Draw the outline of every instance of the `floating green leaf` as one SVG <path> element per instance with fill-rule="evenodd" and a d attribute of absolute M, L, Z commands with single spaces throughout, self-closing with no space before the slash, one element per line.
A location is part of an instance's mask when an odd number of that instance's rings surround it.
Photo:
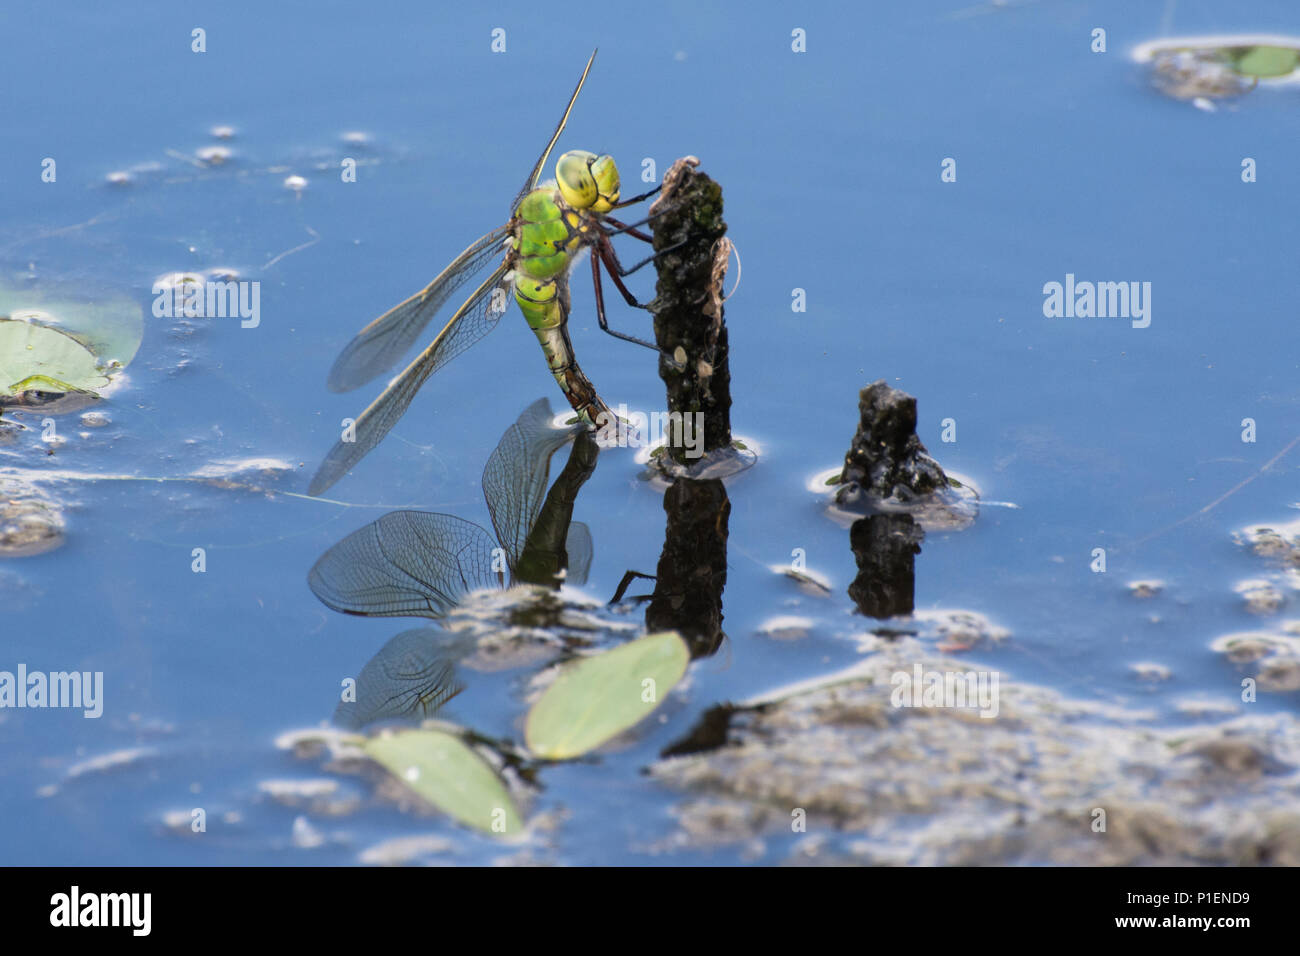
<path fill-rule="evenodd" d="M 489 765 L 457 736 L 439 730 L 420 729 L 402 731 L 367 739 L 363 747 L 367 754 L 421 797 L 466 825 L 494 834 L 517 835 L 522 831 L 521 817 L 503 781 Z"/>
<path fill-rule="evenodd" d="M 533 753 L 549 759 L 569 759 L 596 748 L 641 721 L 653 711 L 683 676 L 690 658 L 689 649 L 677 633 L 669 631 L 646 636 L 609 651 L 570 663 L 530 709 L 525 726 L 526 743 Z"/>
<path fill-rule="evenodd" d="M 88 348 L 65 331 L 25 321 L 0 319 L 0 395 L 12 395 L 31 389 L 53 392 L 66 392 L 76 390 L 96 392 L 109 384 L 109 377 Z"/>
<path fill-rule="evenodd" d="M 1235 71 L 1245 75 L 1266 78 L 1284 76 L 1293 72 L 1300 63 L 1300 51 L 1287 47 L 1258 45 L 1256 46 L 1231 48 L 1227 51 Z"/>
<path fill-rule="evenodd" d="M 0 283 L 0 396 L 31 390 L 54 392 L 80 391 L 98 393 L 134 358 L 143 336 L 143 309 L 130 297 L 113 293 L 89 294 L 81 298 L 51 295 L 39 288 L 25 289 L 12 288 Z"/>

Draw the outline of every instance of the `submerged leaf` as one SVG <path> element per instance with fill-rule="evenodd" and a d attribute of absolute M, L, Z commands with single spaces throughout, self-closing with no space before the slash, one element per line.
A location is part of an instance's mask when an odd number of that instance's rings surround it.
<path fill-rule="evenodd" d="M 550 759 L 568 759 L 593 750 L 633 726 L 653 712 L 684 674 L 690 658 L 689 648 L 675 631 L 644 636 L 618 648 L 570 663 L 530 709 L 525 730 L 527 745 L 534 754 Z"/>
<path fill-rule="evenodd" d="M 0 396 L 31 390 L 49 393 L 63 391 L 96 392 L 106 387 L 112 378 L 134 358 L 143 336 L 143 311 L 138 302 L 127 296 L 111 293 L 84 295 L 80 298 L 51 296 L 41 288 L 25 289 L 12 288 L 0 283 Z"/>
<path fill-rule="evenodd" d="M 489 833 L 517 836 L 522 830 L 521 817 L 502 779 L 486 762 L 457 736 L 439 730 L 422 729 L 403 731 L 368 739 L 363 746 L 367 754 L 423 799 L 462 823 Z"/>
<path fill-rule="evenodd" d="M 109 377 L 88 347 L 63 330 L 17 319 L 0 319 L 0 395 L 11 396 L 32 390 L 48 393 L 79 391 L 97 391 L 109 385 Z"/>
<path fill-rule="evenodd" d="M 1300 51 L 1287 47 L 1259 45 L 1255 46 L 1234 48 L 1227 51 L 1236 71 L 1245 75 L 1267 78 L 1284 76 L 1293 72 L 1300 63 Z"/>

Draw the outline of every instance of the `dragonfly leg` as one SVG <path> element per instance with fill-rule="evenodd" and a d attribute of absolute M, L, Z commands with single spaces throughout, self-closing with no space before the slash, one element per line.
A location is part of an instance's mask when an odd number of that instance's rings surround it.
<path fill-rule="evenodd" d="M 612 217 L 604 216 L 603 221 L 610 224 L 620 230 L 624 233 L 646 242 L 653 242 L 653 237 Z"/>
<path fill-rule="evenodd" d="M 607 235 L 616 235 L 632 231 L 636 227 L 648 224 L 671 210 L 671 206 L 652 214 L 641 220 L 630 224 L 620 225 L 616 228 L 611 230 L 604 230 Z"/>
<path fill-rule="evenodd" d="M 621 208 L 635 204 L 649 198 L 662 190 L 662 183 L 649 191 L 629 199 L 613 204 L 613 208 Z"/>
<path fill-rule="evenodd" d="M 608 603 L 610 606 L 621 601 L 632 581 L 638 578 L 648 580 L 656 580 L 655 576 L 631 570 L 625 572 L 615 593 Z M 639 602 L 647 599 L 651 596 L 635 596 L 633 599 Z"/>
<path fill-rule="evenodd" d="M 611 268 L 605 257 L 605 247 L 609 245 L 607 239 L 597 245 L 591 256 L 593 279 L 598 322 L 602 330 L 617 338 L 652 349 L 657 352 L 675 369 L 681 370 L 685 367 L 668 353 L 662 350 L 654 343 L 611 329 L 605 314 L 602 283 L 600 275 L 600 267 L 603 262 L 610 276 L 628 303 L 638 308 L 644 308 L 626 288 L 617 274 Z"/>
<path fill-rule="evenodd" d="M 611 276 L 619 286 L 629 304 L 638 308 L 645 308 L 631 298 L 618 281 L 618 277 L 630 275 L 657 259 L 661 256 L 674 251 L 684 245 L 686 239 L 660 250 L 629 268 L 624 268 L 621 264 L 613 247 L 607 238 L 601 241 L 602 249 L 601 254 L 611 272 Z"/>
<path fill-rule="evenodd" d="M 601 329 L 612 336 L 658 351 L 658 347 L 654 344 L 645 340 L 613 330 L 608 324 L 605 312 L 602 283 L 600 275 L 600 267 L 603 260 L 603 255 L 592 254 L 591 258 L 595 300 L 598 321 Z M 617 277 L 610 274 L 631 304 L 639 306 Z"/>

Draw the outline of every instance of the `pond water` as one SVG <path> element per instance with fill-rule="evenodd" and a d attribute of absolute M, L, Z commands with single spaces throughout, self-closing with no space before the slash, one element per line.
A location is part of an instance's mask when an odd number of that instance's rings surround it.
<path fill-rule="evenodd" d="M 0 860 L 26 864 L 298 864 L 370 862 L 384 840 L 424 838 L 413 860 L 590 863 L 784 861 L 798 833 L 696 846 L 676 835 L 682 790 L 642 772 L 715 706 L 842 670 L 863 658 L 861 635 L 885 625 L 858 614 L 846 591 L 857 571 L 848 533 L 808 482 L 841 463 L 856 426 L 858 389 L 880 378 L 918 398 L 920 438 L 945 468 L 974 482 L 985 504 L 970 528 L 927 534 L 915 563 L 917 616 L 971 611 L 1002 636 L 956 652 L 965 663 L 1081 701 L 1144 712 L 1144 726 L 1172 729 L 1194 720 L 1188 701 L 1289 721 L 1298 701 L 1293 688 L 1241 703 L 1243 670 L 1210 645 L 1233 631 L 1283 635 L 1300 599 L 1295 576 L 1233 540 L 1240 528 L 1300 518 L 1300 345 L 1295 318 L 1297 88 L 1277 85 L 1199 105 L 1163 94 L 1129 51 L 1160 36 L 1287 33 L 1291 4 L 969 3 L 957 0 L 831 11 L 668 3 L 588 24 L 529 5 L 376 4 L 103 6 L 0 11 L 8 48 L 0 286 L 16 294 L 131 298 L 145 317 L 139 352 L 90 411 L 4 410 L 27 429 L 0 439 L 0 479 L 60 512 L 63 543 L 42 553 L 0 559 L 0 670 L 103 672 L 102 717 L 70 709 L 0 709 Z M 471 240 L 500 224 L 594 45 L 600 52 L 559 147 L 612 153 L 629 195 L 688 153 L 724 188 L 726 220 L 744 266 L 740 288 L 727 303 L 735 431 L 761 451 L 758 464 L 730 480 L 722 647 L 698 659 L 653 717 L 593 757 L 539 768 L 524 842 L 510 844 L 413 807 L 379 781 L 276 746 L 282 735 L 332 720 L 340 690 L 393 636 L 429 621 L 344 616 L 325 607 L 307 586 L 308 569 L 343 536 L 398 508 L 446 513 L 490 527 L 479 478 L 501 435 L 538 396 L 565 404 L 515 307 L 495 333 L 431 378 L 390 436 L 321 500 L 306 497 L 307 482 L 340 430 L 379 390 L 330 394 L 324 380 L 335 355 L 364 323 L 424 285 Z M 628 450 L 605 450 L 577 498 L 573 517 L 589 527 L 594 557 L 579 596 L 606 602 L 628 569 L 654 574 L 664 540 L 663 496 Z M 610 404 L 657 410 L 664 396 L 652 353 L 599 333 L 589 283 L 575 280 L 571 336 L 584 369 Z M 538 662 L 472 671 L 438 717 L 520 746 Z M 156 318 L 153 283 L 174 272 L 258 281 L 259 320 Z M 1047 317 L 1045 284 L 1138 282 L 1147 317 Z M 649 337 L 651 318 L 606 295 L 614 328 Z M 818 597 L 775 570 L 798 556 L 831 587 Z M 1273 608 L 1248 608 L 1241 583 L 1266 580 Z M 647 300 L 654 279 L 646 269 L 628 281 Z M 343 159 L 356 159 L 356 182 L 341 181 Z M 192 29 L 206 31 L 206 53 L 192 52 Z M 1107 52 L 1092 52 L 1094 28 L 1106 30 Z M 1129 586 L 1162 582 L 1148 599 Z"/>

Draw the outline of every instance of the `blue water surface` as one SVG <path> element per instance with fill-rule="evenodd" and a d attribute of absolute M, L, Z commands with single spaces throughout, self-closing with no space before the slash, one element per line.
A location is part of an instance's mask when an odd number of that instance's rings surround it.
<path fill-rule="evenodd" d="M 213 463 L 271 458 L 294 469 L 273 487 L 301 494 L 326 449 L 379 386 L 337 396 L 323 386 L 332 358 L 361 325 L 423 285 L 470 241 L 501 223 L 594 46 L 600 53 L 560 145 L 615 155 L 629 195 L 689 153 L 724 187 L 726 221 L 743 263 L 740 289 L 728 303 L 735 430 L 762 450 L 759 465 L 732 482 L 724 651 L 694 663 L 690 690 L 629 745 L 597 759 L 547 769 L 536 809 L 561 818 L 551 858 L 561 863 L 733 862 L 732 850 L 656 856 L 643 849 L 671 830 L 674 797 L 639 773 L 709 706 L 852 663 L 858 652 L 842 635 L 870 628 L 844 592 L 856 571 L 845 528 L 828 519 L 808 480 L 841 462 L 857 421 L 857 390 L 879 378 L 918 397 L 921 438 L 945 467 L 974 481 L 988 503 L 970 530 L 929 536 L 917 561 L 916 607 L 979 611 L 1012 635 L 975 658 L 1073 696 L 1151 705 L 1173 723 L 1180 697 L 1237 699 L 1239 675 L 1208 647 L 1215 635 L 1256 626 L 1231 588 L 1263 569 L 1230 538 L 1243 525 L 1294 518 L 1300 449 L 1260 472 L 1300 431 L 1295 296 L 1297 91 L 1262 89 L 1208 112 L 1158 94 L 1128 50 L 1158 35 L 1298 31 L 1292 3 L 937 2 L 789 8 L 781 3 L 703 5 L 684 1 L 586 10 L 522 3 L 76 4 L 3 8 L 3 281 L 118 289 L 150 309 L 152 282 L 167 272 L 229 269 L 261 283 L 261 324 L 218 319 L 186 326 L 150 316 L 127 382 L 99 407 L 112 421 L 100 430 L 59 419 L 65 442 L 48 456 L 37 429 L 0 448 L 0 468 L 83 475 L 56 486 L 67 513 L 67 543 L 46 554 L 0 561 L 0 669 L 103 671 L 104 717 L 54 710 L 0 712 L 0 862 L 26 864 L 299 864 L 355 862 L 365 845 L 411 832 L 452 834 L 458 863 L 488 863 L 510 852 L 439 817 L 413 817 L 377 800 L 345 819 L 311 818 L 328 839 L 313 851 L 292 846 L 294 811 L 258 796 L 259 781 L 322 773 L 272 746 L 277 734 L 330 719 L 340 684 L 407 623 L 349 617 L 326 610 L 306 587 L 307 568 L 340 537 L 397 506 L 449 512 L 486 524 L 479 474 L 503 430 L 540 394 L 564 406 L 532 337 L 513 307 L 494 334 L 432 378 L 390 437 L 322 501 L 186 482 L 91 480 L 91 476 L 180 478 Z M 652 573 L 663 541 L 663 501 L 626 450 L 604 453 L 574 515 L 591 526 L 596 555 L 586 592 L 604 601 L 629 567 Z M 599 333 L 589 283 L 575 281 L 571 332 L 584 369 L 610 403 L 652 410 L 664 402 L 653 353 Z M 1151 282 L 1152 322 L 1044 317 L 1043 285 L 1078 279 Z M 520 680 L 487 674 L 447 710 L 455 721 L 519 739 Z M 800 549 L 834 587 L 828 600 L 809 598 L 770 571 Z M 757 634 L 765 619 L 794 612 L 819 621 L 804 641 L 775 641 Z M 647 337 L 651 319 L 606 291 L 615 327 Z M 80 761 L 136 747 L 146 751 L 121 768 L 67 775 Z M 172 833 L 163 814 L 205 808 L 208 834 Z M 1173 676 L 1153 692 L 1133 679 L 1133 662 L 1162 662 Z M 1156 603 L 1135 602 L 1125 585 L 1140 578 L 1166 582 Z M 230 161 L 210 166 L 195 151 L 228 146 Z M 1264 696 L 1259 707 L 1295 709 L 1295 695 Z M 643 300 L 653 293 L 648 269 L 630 280 Z M 359 160 L 356 183 L 340 181 L 342 158 Z M 1242 158 L 1257 160 L 1258 182 L 1241 182 Z M 1108 52 L 1090 51 L 1095 27 L 1107 30 Z M 1203 515 L 1198 511 L 1253 475 L 1255 479 Z M 206 53 L 191 52 L 192 29 L 206 30 Z M 1094 548 L 1107 548 L 1107 572 L 1092 571 Z M 44 158 L 57 160 L 57 182 L 41 181 Z M 944 159 L 956 160 L 957 182 L 940 181 Z M 1245 418 L 1256 420 L 1258 441 L 1241 441 Z"/>

